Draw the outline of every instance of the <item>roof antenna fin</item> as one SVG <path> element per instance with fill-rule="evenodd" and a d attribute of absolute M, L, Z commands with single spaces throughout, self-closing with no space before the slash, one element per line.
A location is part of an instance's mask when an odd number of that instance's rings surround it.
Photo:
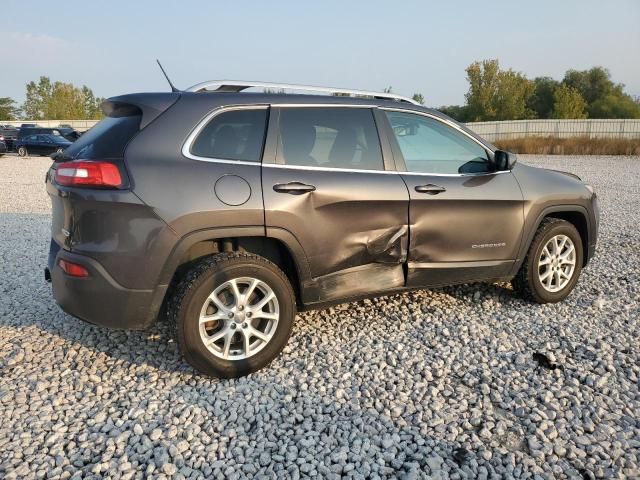
<path fill-rule="evenodd" d="M 172 92 L 178 92 L 181 91 L 177 89 L 173 84 L 169 78 L 163 67 L 158 59 L 156 59 L 157 62 L 162 72 L 170 86 Z"/>

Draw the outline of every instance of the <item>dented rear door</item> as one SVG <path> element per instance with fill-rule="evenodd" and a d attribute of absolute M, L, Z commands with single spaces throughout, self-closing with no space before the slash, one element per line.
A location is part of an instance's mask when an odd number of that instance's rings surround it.
<path fill-rule="evenodd" d="M 401 177 L 390 169 L 388 143 L 381 146 L 372 109 L 326 105 L 314 107 L 300 105 L 272 109 L 272 120 L 277 126 L 277 150 L 273 163 L 263 163 L 263 190 L 267 231 L 282 229 L 296 238 L 306 255 L 311 276 L 304 286 L 303 300 L 307 303 L 357 296 L 361 294 L 404 286 L 403 264 L 406 260 L 408 239 L 408 191 Z"/>

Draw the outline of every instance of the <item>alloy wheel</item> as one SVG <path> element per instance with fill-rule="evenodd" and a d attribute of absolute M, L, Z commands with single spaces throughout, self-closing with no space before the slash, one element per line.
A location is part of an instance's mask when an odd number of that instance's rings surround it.
<path fill-rule="evenodd" d="M 548 291 L 554 293 L 560 291 L 568 285 L 574 275 L 576 262 L 576 250 L 573 241 L 566 235 L 561 234 L 553 237 L 548 241 L 542 250 L 538 262 L 538 277 L 543 288 Z"/>
<path fill-rule="evenodd" d="M 275 334 L 280 314 L 278 300 L 272 288 L 266 282 L 250 277 L 241 277 L 226 281 L 215 289 L 206 299 L 199 315 L 199 331 L 202 342 L 213 355 L 225 360 L 244 360 L 256 354 L 264 348 Z"/>

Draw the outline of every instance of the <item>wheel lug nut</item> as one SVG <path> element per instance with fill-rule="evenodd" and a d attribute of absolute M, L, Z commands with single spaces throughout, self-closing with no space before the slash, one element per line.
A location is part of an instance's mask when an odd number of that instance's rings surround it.
<path fill-rule="evenodd" d="M 248 324 L 246 322 L 242 324 L 243 329 L 244 328 L 247 328 Z"/>
<path fill-rule="evenodd" d="M 239 305 L 238 308 L 239 311 L 241 311 L 245 308 L 241 305 Z"/>
<path fill-rule="evenodd" d="M 245 316 L 248 318 L 252 316 L 251 312 L 246 312 Z"/>
<path fill-rule="evenodd" d="M 234 317 L 234 313 L 233 312 L 229 312 L 228 316 L 229 318 L 233 318 Z"/>
<path fill-rule="evenodd" d="M 236 325 L 235 324 L 231 324 L 230 327 L 231 329 L 235 329 L 236 327 Z"/>

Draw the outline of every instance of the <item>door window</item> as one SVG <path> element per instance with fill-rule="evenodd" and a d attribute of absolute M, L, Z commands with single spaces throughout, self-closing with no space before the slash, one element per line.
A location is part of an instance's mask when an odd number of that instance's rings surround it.
<path fill-rule="evenodd" d="M 199 157 L 256 162 L 261 160 L 267 121 L 267 108 L 259 109 L 243 109 L 226 111 L 215 116 L 210 121 L 200 132 L 190 148 L 190 153 Z"/>
<path fill-rule="evenodd" d="M 289 165 L 330 168 L 377 170 L 384 170 L 380 144 L 372 111 L 368 108 L 322 107 L 311 107 L 309 108 L 283 108 L 280 113 L 278 154 L 280 162 Z"/>
<path fill-rule="evenodd" d="M 405 162 L 406 167 L 409 172 L 440 174 L 461 174 L 484 173 L 492 170 L 486 151 L 483 147 L 462 133 L 440 121 L 421 115 L 399 112 L 385 111 Z"/>

